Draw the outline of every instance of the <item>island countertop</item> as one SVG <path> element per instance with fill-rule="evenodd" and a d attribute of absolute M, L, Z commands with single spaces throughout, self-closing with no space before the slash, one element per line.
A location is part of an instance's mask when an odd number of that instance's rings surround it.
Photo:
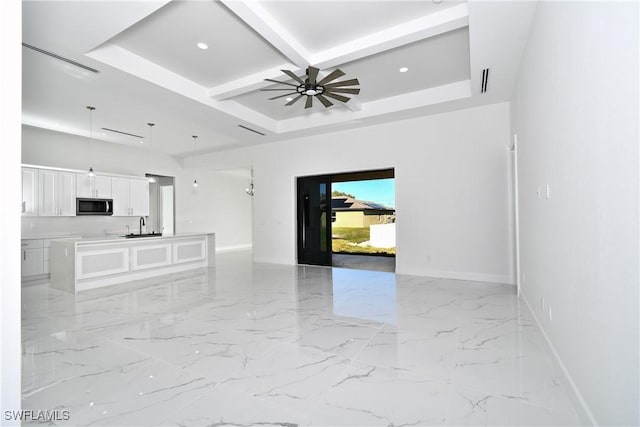
<path fill-rule="evenodd" d="M 128 238 L 121 235 L 99 236 L 76 237 L 64 238 L 58 239 L 61 241 L 72 242 L 78 245 L 89 244 L 109 243 L 130 242 L 137 242 L 160 241 L 168 239 L 184 238 L 188 237 L 212 235 L 215 233 L 207 232 L 188 232 L 186 233 L 178 233 L 170 235 Z"/>

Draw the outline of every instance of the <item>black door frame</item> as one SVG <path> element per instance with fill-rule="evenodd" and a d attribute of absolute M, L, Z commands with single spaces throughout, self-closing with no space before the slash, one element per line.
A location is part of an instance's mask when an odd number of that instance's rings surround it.
<path fill-rule="evenodd" d="M 357 181 L 373 179 L 395 178 L 395 167 L 381 169 L 346 172 L 341 172 L 330 174 L 296 177 L 297 238 L 297 264 L 305 264 L 331 266 L 333 253 L 332 246 L 332 211 L 331 207 L 332 185 L 334 182 Z M 305 228 L 309 223 L 311 206 L 305 205 L 305 182 L 317 184 L 326 183 L 327 198 L 325 219 L 326 221 L 325 227 L 326 231 L 325 240 L 325 253 L 321 255 L 318 249 L 315 259 L 309 259 L 309 248 L 307 248 L 307 241 L 305 232 Z M 308 200 L 306 202 L 309 203 L 312 201 Z"/>

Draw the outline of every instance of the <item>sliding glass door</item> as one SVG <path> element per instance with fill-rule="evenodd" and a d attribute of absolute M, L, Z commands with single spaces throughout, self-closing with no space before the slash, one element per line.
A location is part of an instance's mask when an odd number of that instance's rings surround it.
<path fill-rule="evenodd" d="M 315 176 L 298 178 L 297 185 L 297 192 L 298 264 L 324 265 L 332 266 L 331 227 L 331 176 Z"/>

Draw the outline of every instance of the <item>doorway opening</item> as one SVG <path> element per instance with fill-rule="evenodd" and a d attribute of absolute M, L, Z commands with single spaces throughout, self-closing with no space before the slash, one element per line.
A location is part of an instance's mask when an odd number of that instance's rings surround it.
<path fill-rule="evenodd" d="M 395 272 L 396 251 L 395 236 L 395 223 L 396 219 L 394 169 L 354 172 L 298 178 L 298 263 Z"/>
<path fill-rule="evenodd" d="M 149 216 L 147 222 L 147 228 L 148 232 L 162 233 L 164 235 L 173 235 L 175 232 L 175 181 L 174 177 L 149 174 L 144 175 L 149 179 Z"/>

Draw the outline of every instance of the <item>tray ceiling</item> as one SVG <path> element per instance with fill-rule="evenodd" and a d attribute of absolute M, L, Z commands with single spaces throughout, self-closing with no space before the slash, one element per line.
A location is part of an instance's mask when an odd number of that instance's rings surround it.
<path fill-rule="evenodd" d="M 94 75 L 24 47 L 23 123 L 76 134 L 86 134 L 84 105 L 96 105 L 96 121 L 110 128 L 119 127 L 142 135 L 148 122 L 155 122 L 153 149 L 180 156 L 278 140 L 363 125 L 503 101 L 509 98 L 535 4 L 527 2 L 396 1 L 218 1 L 84 2 L 24 2 L 23 19 L 24 42 L 100 70 Z M 346 73 L 344 79 L 359 78 L 361 93 L 345 104 L 337 102 L 327 110 L 315 99 L 313 108 L 305 109 L 303 101 L 288 107 L 283 99 L 269 101 L 279 92 L 262 92 L 262 88 L 273 87 L 265 78 L 287 81 L 280 69 L 290 69 L 301 77 L 309 64 L 319 68 L 322 77 L 338 67 Z M 482 68 L 491 68 L 489 91 L 481 95 L 479 87 Z M 124 137 L 93 135 L 112 142 L 130 144 Z M 198 148 L 188 143 L 191 134 L 200 134 Z M 203 51 L 195 44 L 205 42 L 209 47 Z M 240 125 L 264 134 L 245 131 Z M 407 67 L 408 71 L 400 74 L 399 67 Z M 94 20 L 101 25 L 83 25 Z M 74 28 L 69 33 L 60 28 Z"/>

